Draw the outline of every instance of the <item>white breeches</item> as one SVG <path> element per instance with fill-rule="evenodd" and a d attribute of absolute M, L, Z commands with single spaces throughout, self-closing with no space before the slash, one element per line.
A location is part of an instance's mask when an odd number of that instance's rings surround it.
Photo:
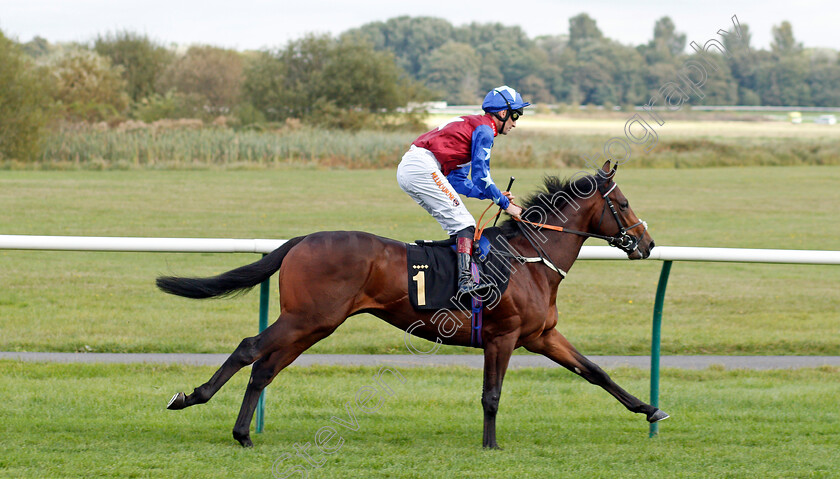
<path fill-rule="evenodd" d="M 403 157 L 397 169 L 397 180 L 400 187 L 439 222 L 442 227 L 450 236 L 463 229 L 475 225 L 475 220 L 463 203 L 460 197 L 443 174 L 437 161 L 430 151 L 412 145 L 410 149 Z"/>

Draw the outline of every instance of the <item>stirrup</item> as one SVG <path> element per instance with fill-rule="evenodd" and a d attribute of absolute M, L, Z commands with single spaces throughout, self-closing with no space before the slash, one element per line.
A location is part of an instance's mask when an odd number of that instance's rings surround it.
<path fill-rule="evenodd" d="M 484 296 L 490 291 L 491 285 L 484 283 L 475 283 L 470 279 L 465 282 L 459 282 L 458 290 L 459 294 L 468 294 L 472 296 Z"/>

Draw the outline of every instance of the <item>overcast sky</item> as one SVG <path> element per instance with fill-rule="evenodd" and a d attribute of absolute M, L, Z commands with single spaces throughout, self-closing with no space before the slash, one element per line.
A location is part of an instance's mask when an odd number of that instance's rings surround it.
<path fill-rule="evenodd" d="M 636 45 L 650 41 L 655 20 L 667 15 L 673 19 L 679 31 L 686 33 L 689 41 L 705 42 L 715 37 L 719 29 L 731 29 L 731 16 L 736 15 L 742 24 L 749 24 L 753 37 L 753 47 L 769 48 L 772 27 L 787 19 L 793 26 L 795 37 L 807 47 L 828 47 L 840 50 L 840 8 L 836 0 L 800 0 L 796 2 L 775 0 L 620 1 L 520 0 L 509 1 L 489 0 L 462 2 L 450 0 L 403 1 L 399 0 L 357 0 L 350 2 L 331 0 L 144 0 L 140 1 L 110 0 L 0 0 L 0 29 L 6 35 L 25 42 L 38 34 L 51 42 L 90 42 L 97 34 L 123 29 L 144 33 L 163 43 L 185 45 L 200 43 L 245 50 L 281 46 L 288 41 L 312 32 L 337 34 L 351 28 L 401 15 L 442 17 L 457 26 L 472 22 L 518 25 L 532 38 L 540 35 L 568 33 L 568 18 L 584 12 L 593 17 L 606 36 L 626 44 Z"/>

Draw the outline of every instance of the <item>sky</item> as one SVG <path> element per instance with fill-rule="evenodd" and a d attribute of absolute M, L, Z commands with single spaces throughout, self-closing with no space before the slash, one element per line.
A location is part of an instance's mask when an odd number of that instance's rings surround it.
<path fill-rule="evenodd" d="M 751 29 L 753 48 L 768 49 L 771 39 L 771 28 L 786 20 L 792 23 L 795 38 L 807 47 L 827 47 L 840 50 L 840 11 L 835 0 L 801 0 L 794 2 L 777 0 L 627 1 L 516 0 L 512 1 L 488 0 L 462 2 L 451 0 L 402 1 L 398 0 L 357 0 L 350 2 L 335 0 L 167 0 L 124 1 L 118 0 L 0 0 L 0 28 L 6 36 L 25 42 L 38 35 L 52 42 L 90 42 L 99 34 L 123 30 L 144 33 L 162 44 L 207 44 L 241 50 L 279 47 L 308 33 L 329 33 L 336 35 L 354 27 L 403 15 L 441 17 L 457 26 L 474 22 L 521 26 L 529 37 L 568 33 L 568 19 L 584 11 L 594 18 L 605 36 L 631 46 L 646 43 L 651 39 L 655 20 L 667 15 L 673 19 L 678 32 L 687 33 L 687 39 L 702 44 L 716 37 L 718 29 L 731 30 L 733 14 Z"/>

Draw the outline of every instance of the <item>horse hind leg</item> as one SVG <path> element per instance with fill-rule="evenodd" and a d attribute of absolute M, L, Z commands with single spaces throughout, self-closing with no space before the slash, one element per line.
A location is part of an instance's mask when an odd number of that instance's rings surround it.
<path fill-rule="evenodd" d="M 182 392 L 175 394 L 167 405 L 167 409 L 177 410 L 199 404 L 205 403 L 211 399 L 232 376 L 244 367 L 251 364 L 275 350 L 280 336 L 287 334 L 285 325 L 290 322 L 295 323 L 294 318 L 289 315 L 281 314 L 278 320 L 257 336 L 245 338 L 208 381 L 202 385 L 194 389 L 193 393 L 188 395 Z"/>
<path fill-rule="evenodd" d="M 287 358 L 283 351 L 278 351 L 265 358 L 261 359 L 254 363 L 251 375 L 232 434 L 242 447 L 254 447 L 250 437 L 250 426 L 262 392 L 280 371 L 290 364 L 295 358 Z"/>
<path fill-rule="evenodd" d="M 344 320 L 336 322 L 333 326 L 321 329 L 301 337 L 295 341 L 277 344 L 273 352 L 255 362 L 252 368 L 251 375 L 232 434 L 234 438 L 244 447 L 253 447 L 250 437 L 250 427 L 261 393 L 283 369 L 293 362 L 297 357 L 314 344 L 330 334 L 341 324 Z"/>
<path fill-rule="evenodd" d="M 645 414 L 647 421 L 652 423 L 669 418 L 668 414 L 653 406 L 643 402 L 623 389 L 617 384 L 597 365 L 578 352 L 566 339 L 562 334 L 553 329 L 546 332 L 533 343 L 526 345 L 526 349 L 543 355 L 582 377 L 592 384 L 600 386 L 612 395 L 631 412 Z"/>
<path fill-rule="evenodd" d="M 192 394 L 187 395 L 183 392 L 176 393 L 168 403 L 167 409 L 176 410 L 208 402 L 234 374 L 247 365 L 251 364 L 262 356 L 264 352 L 260 350 L 260 335 L 253 337 L 245 338 L 208 381 L 194 390 Z"/>

